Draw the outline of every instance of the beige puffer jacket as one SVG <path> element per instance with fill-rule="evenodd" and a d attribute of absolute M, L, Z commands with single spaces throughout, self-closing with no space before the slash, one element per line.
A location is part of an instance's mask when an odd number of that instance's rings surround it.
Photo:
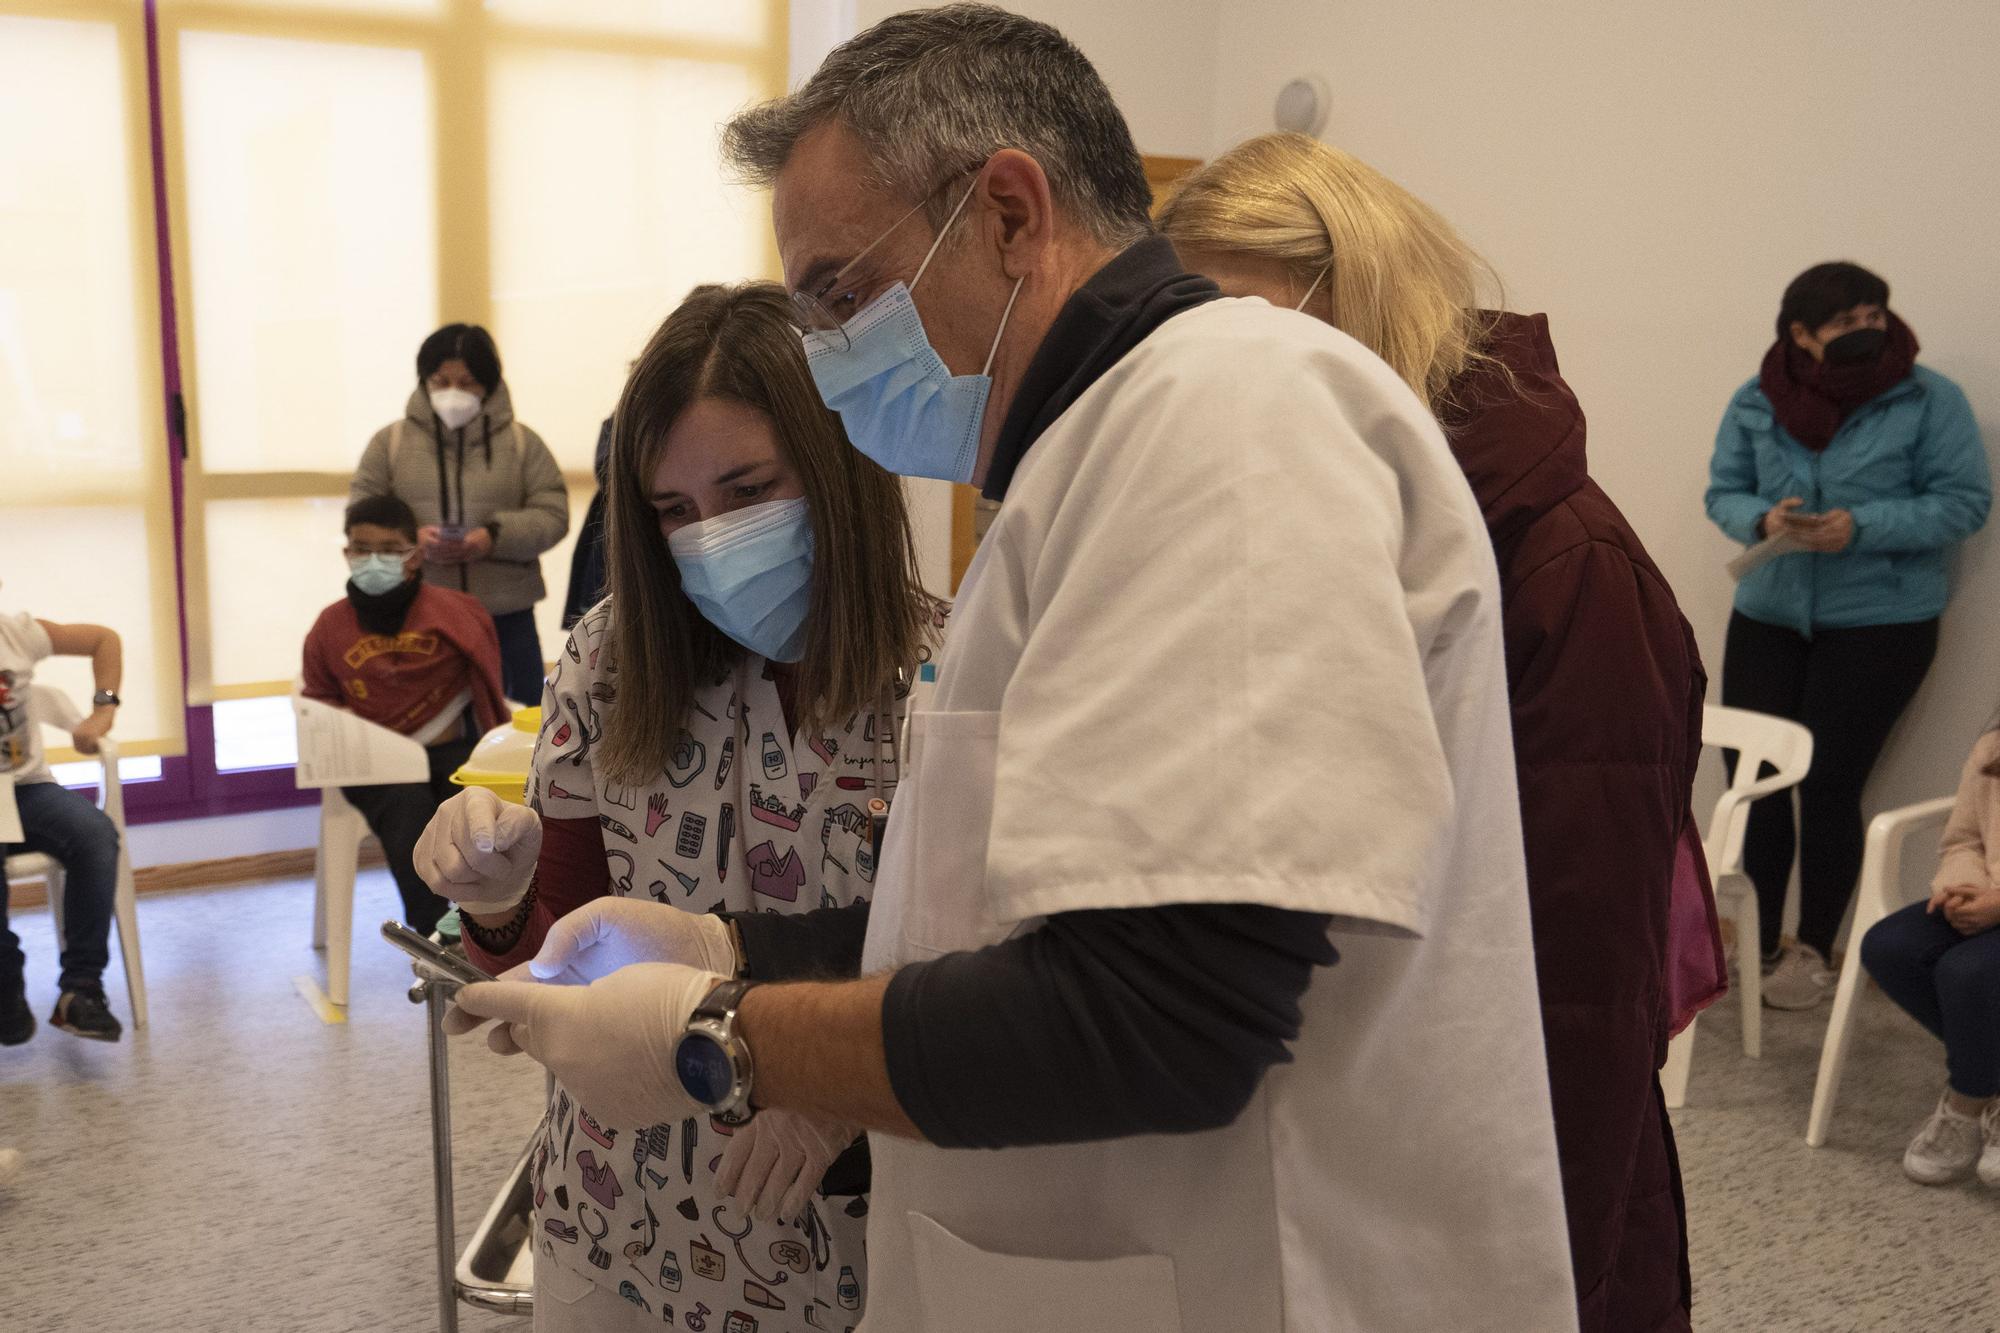
<path fill-rule="evenodd" d="M 403 419 L 377 432 L 365 449 L 350 486 L 350 500 L 391 494 L 411 505 L 419 525 L 456 524 L 471 528 L 493 523 L 499 527 L 491 557 L 467 565 L 425 563 L 425 581 L 474 594 L 494 616 L 530 608 L 546 595 L 538 556 L 561 541 L 569 526 L 567 487 L 553 455 L 540 437 L 515 421 L 508 388 L 503 381 L 483 401 L 481 414 L 456 432 L 441 427 L 422 384 L 412 393 Z"/>

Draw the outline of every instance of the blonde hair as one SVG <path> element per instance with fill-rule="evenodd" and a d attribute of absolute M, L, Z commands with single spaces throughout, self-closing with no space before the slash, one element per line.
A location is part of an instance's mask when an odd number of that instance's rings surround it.
<path fill-rule="evenodd" d="M 1449 407 L 1450 385 L 1467 371 L 1492 361 L 1480 349 L 1490 324 L 1480 309 L 1481 278 L 1489 279 L 1498 309 L 1499 277 L 1436 211 L 1359 159 L 1303 134 L 1285 132 L 1254 137 L 1184 177 L 1160 211 L 1159 228 L 1178 246 L 1191 250 L 1253 256 L 1282 262 L 1300 290 L 1329 269 L 1334 324 L 1378 355 L 1438 413 Z"/>
<path fill-rule="evenodd" d="M 665 768 L 697 689 L 721 679 L 745 651 L 712 626 L 686 596 L 650 499 L 651 484 L 672 425 L 695 401 L 713 397 L 756 409 L 770 421 L 781 455 L 800 478 L 814 534 L 812 589 L 797 691 L 799 730 L 815 730 L 875 705 L 924 654 L 938 606 L 922 589 L 904 493 L 898 480 L 851 446 L 811 380 L 786 291 L 771 283 L 699 286 L 667 317 L 636 362 L 615 411 L 607 483 L 607 578 L 610 600 L 609 650 L 618 681 L 604 727 L 604 762 L 611 773 L 629 782 L 646 781 Z"/>

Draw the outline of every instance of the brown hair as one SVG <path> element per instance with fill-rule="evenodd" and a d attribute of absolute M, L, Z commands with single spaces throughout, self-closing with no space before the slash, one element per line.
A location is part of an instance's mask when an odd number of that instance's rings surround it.
<path fill-rule="evenodd" d="M 786 291 L 772 283 L 698 286 L 663 322 L 632 369 L 614 415 L 607 493 L 607 563 L 611 613 L 608 650 L 619 680 L 604 727 L 604 761 L 609 772 L 630 782 L 645 781 L 666 766 L 697 689 L 721 679 L 745 651 L 713 627 L 686 597 L 649 495 L 667 435 L 682 413 L 697 400 L 713 397 L 756 409 L 770 420 L 783 458 L 801 480 L 814 534 L 813 579 L 804 653 L 798 673 L 798 720 L 802 729 L 819 728 L 871 705 L 919 660 L 936 606 L 922 589 L 901 483 L 849 444 L 836 417 L 822 402 L 810 375 Z"/>
<path fill-rule="evenodd" d="M 1499 298 L 1497 275 L 1435 210 L 1363 161 L 1301 133 L 1269 133 L 1247 140 L 1184 178 L 1160 210 L 1159 229 L 1182 249 L 1262 257 L 1283 262 L 1300 291 L 1329 268 L 1334 324 L 1382 358 L 1437 414 L 1449 407 L 1450 386 L 1469 370 L 1495 362 L 1480 350 L 1489 331 L 1489 318 L 1479 310 L 1482 279 Z"/>

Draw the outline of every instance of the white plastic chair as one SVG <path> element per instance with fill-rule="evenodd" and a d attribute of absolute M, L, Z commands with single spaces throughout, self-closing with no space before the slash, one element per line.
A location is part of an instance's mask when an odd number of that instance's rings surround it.
<path fill-rule="evenodd" d="M 116 743 L 108 736 L 100 741 L 98 754 L 90 759 L 101 767 L 97 804 L 118 831 L 119 847 L 114 912 L 130 1002 L 133 1028 L 140 1029 L 148 1025 L 148 1010 L 136 908 L 136 887 L 130 859 Z M 63 910 L 64 870 L 58 861 L 44 854 L 25 853 L 7 857 L 5 865 L 9 879 L 40 877 L 45 882 L 59 947 L 66 947 Z M 67 734 L 83 721 L 84 716 L 66 694 L 52 686 L 34 685 L 29 694 L 29 715 L 45 728 Z"/>
<path fill-rule="evenodd" d="M 1904 845 L 1911 837 L 1936 831 L 1948 820 L 1956 799 L 1947 796 L 1881 813 L 1870 823 L 1849 940 L 1820 1061 L 1806 1137 L 1809 1147 L 1824 1146 L 1844 1069 L 1863 969 L 1860 957 L 1861 939 L 1870 927 L 1909 902 L 1902 875 Z"/>
<path fill-rule="evenodd" d="M 322 787 L 319 838 L 315 858 L 315 889 L 312 948 L 327 952 L 327 999 L 334 1005 L 346 1007 L 349 996 L 353 910 L 360 844 L 370 834 L 364 816 L 346 800 L 339 786 Z"/>
<path fill-rule="evenodd" d="M 1739 758 L 1731 785 L 1717 801 L 1702 844 L 1719 911 L 1729 912 L 1735 924 L 1743 1048 L 1747 1057 L 1761 1056 L 1761 977 L 1759 952 L 1760 924 L 1756 889 L 1741 865 L 1751 805 L 1758 799 L 1795 788 L 1809 772 L 1813 749 L 1812 732 L 1798 723 L 1753 711 L 1710 705 L 1704 707 L 1703 742 L 1707 746 L 1738 751 Z M 1677 1110 L 1684 1104 L 1697 1022 L 1692 1022 L 1671 1042 L 1662 1080 L 1667 1107 Z M 1771 776 L 1757 777 L 1767 763 L 1776 770 Z"/>
<path fill-rule="evenodd" d="M 354 896 L 360 843 L 370 833 L 364 817 L 340 791 L 359 752 L 370 751 L 369 762 L 379 770 L 378 780 L 401 781 L 429 776 L 424 747 L 409 739 L 344 711 L 321 708 L 321 725 L 299 725 L 295 783 L 300 789 L 318 788 L 322 791 L 319 840 L 315 857 L 315 889 L 312 946 L 327 952 L 326 999 L 343 1009 L 349 1001 Z M 300 715 L 304 696 L 293 694 L 295 718 Z"/>

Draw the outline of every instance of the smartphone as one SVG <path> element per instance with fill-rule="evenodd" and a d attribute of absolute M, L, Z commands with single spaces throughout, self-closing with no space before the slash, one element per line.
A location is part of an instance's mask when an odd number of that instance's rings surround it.
<path fill-rule="evenodd" d="M 382 924 L 381 933 L 385 940 L 406 952 L 427 970 L 448 980 L 463 984 L 493 981 L 494 977 L 467 960 L 447 951 L 441 946 L 398 921 L 390 920 Z"/>

